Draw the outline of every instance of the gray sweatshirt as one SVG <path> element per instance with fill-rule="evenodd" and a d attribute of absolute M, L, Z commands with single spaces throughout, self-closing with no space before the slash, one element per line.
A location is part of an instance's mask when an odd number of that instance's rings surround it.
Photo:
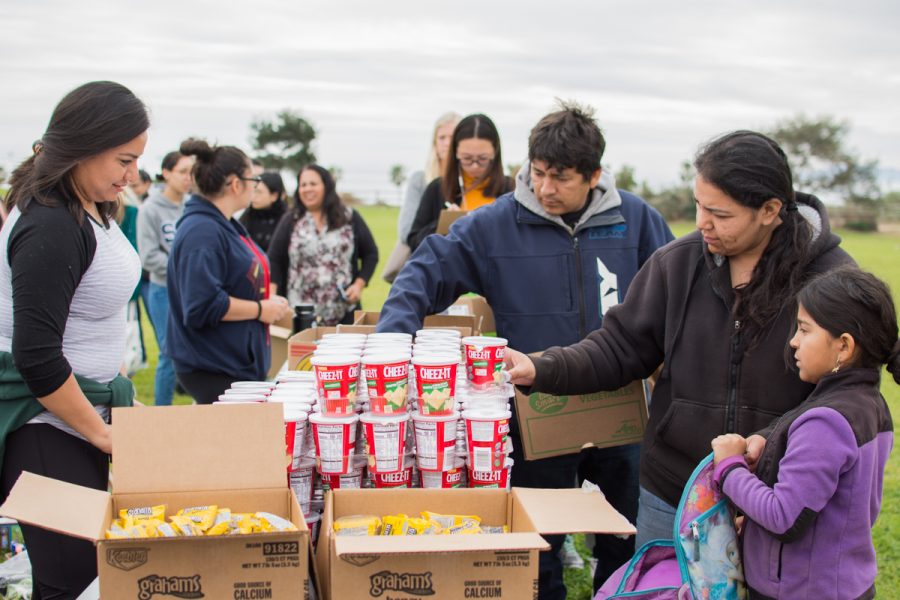
<path fill-rule="evenodd" d="M 175 235 L 176 224 L 183 211 L 183 203 L 177 204 L 173 203 L 163 195 L 161 190 L 155 189 L 140 208 L 137 220 L 137 235 L 138 249 L 143 269 L 149 272 L 151 282 L 158 285 L 166 286 L 166 277 L 169 254 Z"/>

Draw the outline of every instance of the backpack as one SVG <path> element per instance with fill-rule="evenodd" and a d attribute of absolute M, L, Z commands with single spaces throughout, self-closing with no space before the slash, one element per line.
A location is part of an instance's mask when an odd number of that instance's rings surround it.
<path fill-rule="evenodd" d="M 643 545 L 629 562 L 621 567 L 603 584 L 593 600 L 621 599 L 636 600 L 748 600 L 748 591 L 745 585 L 736 532 L 733 523 L 733 517 L 727 500 L 713 483 L 714 466 L 711 454 L 701 461 L 688 480 L 677 509 L 672 540 L 653 540 Z"/>

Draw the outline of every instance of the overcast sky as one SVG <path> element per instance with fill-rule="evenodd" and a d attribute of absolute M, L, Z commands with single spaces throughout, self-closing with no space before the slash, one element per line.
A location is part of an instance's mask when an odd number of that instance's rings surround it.
<path fill-rule="evenodd" d="M 675 182 L 681 161 L 690 157 L 701 142 L 718 133 L 739 128 L 762 128 L 799 113 L 836 116 L 851 122 L 851 145 L 865 158 L 879 158 L 884 187 L 900 189 L 900 4 L 897 0 L 827 1 L 590 1 L 517 2 L 339 1 L 256 0 L 239 4 L 207 0 L 104 1 L 5 0 L 0 6 L 0 163 L 8 169 L 24 157 L 44 129 L 54 106 L 67 91 L 88 80 L 112 79 L 131 87 L 152 109 L 150 139 L 142 166 L 155 175 L 162 156 L 190 134 L 250 149 L 250 122 L 289 107 L 302 112 L 319 130 L 314 148 L 322 164 L 344 170 L 339 189 L 388 200 L 397 196 L 387 177 L 392 164 L 401 163 L 410 171 L 423 168 L 433 120 L 446 110 L 487 113 L 500 128 L 504 163 L 523 161 L 529 129 L 554 106 L 555 96 L 593 105 L 607 138 L 606 166 L 633 165 L 639 177 L 656 186 Z"/>

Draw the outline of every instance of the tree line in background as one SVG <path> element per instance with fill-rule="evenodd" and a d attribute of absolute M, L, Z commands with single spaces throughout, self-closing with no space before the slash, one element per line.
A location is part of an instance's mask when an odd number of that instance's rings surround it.
<path fill-rule="evenodd" d="M 829 212 L 838 225 L 864 231 L 876 231 L 878 219 L 900 221 L 900 191 L 882 192 L 877 178 L 878 160 L 861 157 L 848 146 L 849 124 L 832 116 L 811 117 L 799 115 L 779 122 L 766 133 L 778 142 L 787 153 L 794 175 L 795 189 L 818 195 L 829 205 Z M 317 132 L 313 124 L 296 112 L 285 108 L 271 120 L 257 119 L 250 124 L 254 157 L 267 169 L 298 173 L 305 165 L 316 162 L 316 156 L 312 148 Z M 677 184 L 657 189 L 638 179 L 635 167 L 623 164 L 615 173 L 618 187 L 638 194 L 659 210 L 668 221 L 692 220 L 694 216 L 693 182 L 694 172 L 690 161 L 684 161 L 679 170 Z M 390 167 L 389 178 L 397 188 L 399 198 L 407 177 L 404 165 L 396 164 Z M 329 169 L 337 181 L 342 177 L 342 168 L 330 165 Z M 509 164 L 506 169 L 512 177 L 521 165 Z M 0 185 L 6 181 L 8 173 L 0 166 Z M 361 202 L 350 194 L 342 193 L 348 203 Z"/>
<path fill-rule="evenodd" d="M 878 219 L 900 221 L 900 190 L 882 194 L 877 178 L 878 160 L 862 158 L 848 147 L 849 124 L 829 116 L 814 118 L 802 115 L 776 123 L 772 129 L 764 132 L 779 143 L 787 155 L 793 172 L 795 189 L 816 195 L 828 204 L 829 213 L 838 225 L 861 231 L 876 231 Z M 691 161 L 684 161 L 681 165 L 676 185 L 654 190 L 644 181 L 638 181 L 634 167 L 624 164 L 615 174 L 618 187 L 637 193 L 660 211 L 667 220 L 692 220 L 694 216 L 693 182 L 694 172 Z"/>

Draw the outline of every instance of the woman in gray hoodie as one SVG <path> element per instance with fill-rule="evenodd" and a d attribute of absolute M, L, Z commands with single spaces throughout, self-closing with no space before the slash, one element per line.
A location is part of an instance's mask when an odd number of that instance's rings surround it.
<path fill-rule="evenodd" d="M 167 266 L 172 243 L 174 239 L 176 224 L 183 211 L 183 200 L 190 191 L 193 159 L 176 151 L 167 154 L 162 161 L 162 177 L 165 183 L 162 189 L 154 189 L 139 210 L 137 225 L 138 248 L 143 268 L 150 275 L 147 309 L 156 334 L 159 350 L 159 358 L 155 375 L 155 405 L 171 405 L 176 383 L 175 373 L 166 342 L 166 331 L 169 309 L 166 285 Z"/>

